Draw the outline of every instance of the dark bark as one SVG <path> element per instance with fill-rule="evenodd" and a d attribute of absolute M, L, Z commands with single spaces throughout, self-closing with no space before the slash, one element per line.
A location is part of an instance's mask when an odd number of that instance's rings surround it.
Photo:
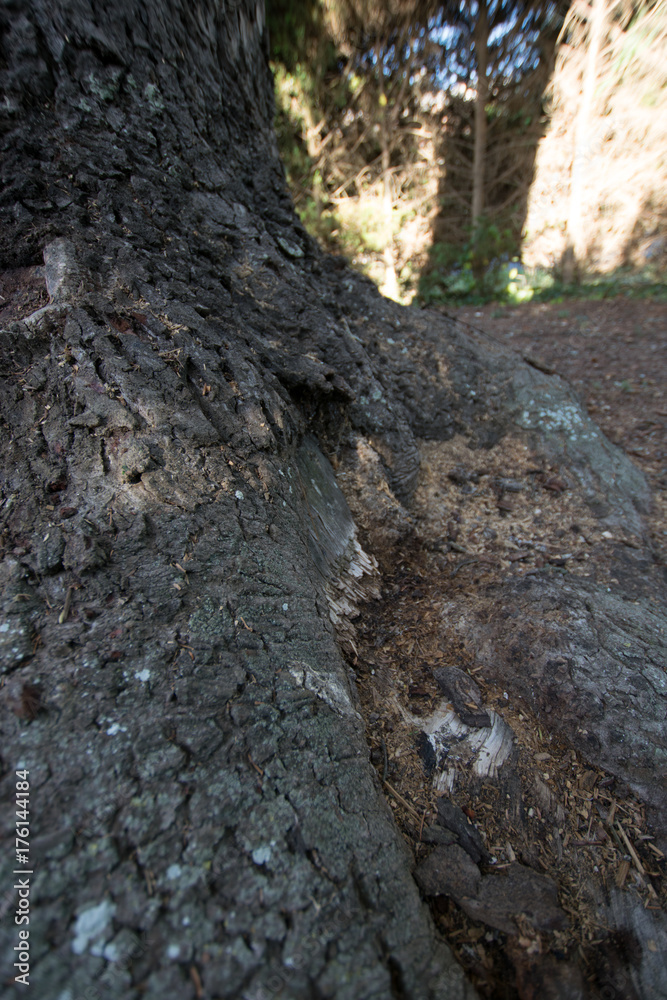
<path fill-rule="evenodd" d="M 419 437 L 445 441 L 459 432 L 476 448 L 498 448 L 509 431 L 564 457 L 586 498 L 607 522 L 639 533 L 647 491 L 640 474 L 589 424 L 570 389 L 479 337 L 467 338 L 443 317 L 409 311 L 381 299 L 369 283 L 319 254 L 292 212 L 271 128 L 272 107 L 261 3 L 34 3 L 2 6 L 2 252 L 6 267 L 28 267 L 49 292 L 49 304 L 6 323 L 2 335 L 3 504 L 2 621 L 2 801 L 13 803 L 16 768 L 31 770 L 31 979 L 37 996 L 66 998 L 257 997 L 466 997 L 474 996 L 419 900 L 407 853 L 370 764 L 352 681 L 338 643 L 354 640 L 347 618 L 359 594 L 377 584 L 326 454 L 334 460 L 365 533 L 364 544 L 385 564 L 395 541 L 411 531 L 409 505 L 419 473 Z M 3 920 L 2 980 L 12 979 L 17 927 Z M 14 856 L 2 861 L 3 915 L 14 910 Z M 13 838 L 14 812 L 3 811 L 3 830 Z"/>
<path fill-rule="evenodd" d="M 19 764 L 30 768 L 32 852 L 31 982 L 41 997 L 198 997 L 262 997 L 282 989 L 292 997 L 471 996 L 462 974 L 432 928 L 410 875 L 408 857 L 370 767 L 361 724 L 329 616 L 355 593 L 346 564 L 364 565 L 350 516 L 324 457 L 306 433 L 316 415 L 335 428 L 362 384 L 370 400 L 353 406 L 394 452 L 395 477 L 407 491 L 418 467 L 414 442 L 391 414 L 361 343 L 346 330 L 335 281 L 293 215 L 271 129 L 272 105 L 261 4 L 31 4 L 3 8 L 3 147 L 2 250 L 6 267 L 44 263 L 50 305 L 3 333 L 5 447 L 3 601 L 3 797 L 10 800 Z M 3 981 L 10 981 L 18 928 L 3 920 Z M 4 916 L 13 911 L 12 861 L 3 857 Z M 30 723 L 20 708 L 28 679 L 41 692 Z"/>

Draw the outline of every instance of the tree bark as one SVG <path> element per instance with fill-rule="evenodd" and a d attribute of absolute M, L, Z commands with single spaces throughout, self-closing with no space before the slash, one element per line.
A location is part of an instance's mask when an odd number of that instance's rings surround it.
<path fill-rule="evenodd" d="M 410 507 L 420 470 L 420 437 L 444 444 L 463 433 L 472 449 L 499 450 L 510 432 L 547 456 L 563 455 L 584 499 L 606 524 L 641 533 L 647 485 L 630 463 L 595 431 L 567 386 L 434 314 L 413 312 L 381 298 L 368 282 L 322 255 L 293 214 L 276 148 L 262 3 L 155 3 L 36 0 L 4 4 L 1 17 L 2 255 L 23 291 L 3 306 L 1 408 L 3 457 L 0 637 L 3 831 L 14 842 L 16 770 L 29 771 L 31 847 L 26 863 L 7 851 L 2 860 L 2 978 L 16 977 L 15 869 L 30 871 L 30 981 L 39 997 L 134 1000 L 215 998 L 332 997 L 472 998 L 474 994 L 419 898 L 407 852 L 370 763 L 355 686 L 340 646 L 351 648 L 356 603 L 379 585 L 378 569 L 412 530 Z M 362 540 L 327 456 L 331 457 L 364 532 Z"/>
<path fill-rule="evenodd" d="M 281 988 L 291 996 L 388 997 L 398 982 L 405 997 L 473 997 L 461 971 L 434 930 L 411 876 L 409 857 L 371 767 L 355 695 L 333 631 L 360 593 L 357 577 L 373 573 L 330 467 L 311 434 L 323 419 L 335 435 L 350 405 L 385 444 L 397 489 L 409 494 L 419 463 L 405 417 L 396 420 L 359 338 L 346 325 L 353 278 L 330 269 L 293 214 L 272 130 L 272 92 L 261 3 L 35 3 L 2 7 L 2 252 L 5 265 L 45 289 L 2 331 L 4 452 L 2 672 L 3 800 L 12 802 L 18 767 L 29 771 L 31 850 L 30 982 L 42 997 L 268 997 Z M 18 927 L 2 920 L 2 981 L 12 982 Z M 13 913 L 16 858 L 3 857 L 3 916 Z M 3 810 L 3 830 L 13 830 L 14 811 Z"/>

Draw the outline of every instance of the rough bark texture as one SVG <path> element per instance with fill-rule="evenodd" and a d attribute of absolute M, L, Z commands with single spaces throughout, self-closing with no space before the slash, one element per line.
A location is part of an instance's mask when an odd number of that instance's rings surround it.
<path fill-rule="evenodd" d="M 271 84 L 265 60 L 262 4 L 4 4 L 2 248 L 6 266 L 44 263 L 49 306 L 3 333 L 4 508 L 3 616 L 3 798 L 11 800 L 16 767 L 30 768 L 32 855 L 31 980 L 42 997 L 262 997 L 282 989 L 295 997 L 471 997 L 459 968 L 436 936 L 410 875 L 409 860 L 374 776 L 329 613 L 353 589 L 344 568 L 364 569 L 353 525 L 327 463 L 305 432 L 317 410 L 338 420 L 360 384 L 381 396 L 362 345 L 346 329 L 335 300 L 340 279 L 330 280 L 292 213 L 271 129 Z M 13 859 L 4 854 L 3 981 L 12 979 L 14 924 Z M 402 436 L 385 399 L 355 405 L 380 434 Z M 41 691 L 30 723 L 21 708 L 28 682 Z M 417 459 L 407 434 L 405 480 L 415 476 Z M 14 813 L 4 812 L 4 832 L 11 832 Z M 72 586 L 70 613 L 60 614 Z"/>
<path fill-rule="evenodd" d="M 508 430 L 565 455 L 591 506 L 611 523 L 639 532 L 646 487 L 638 472 L 588 421 L 569 388 L 483 339 L 467 339 L 442 317 L 411 312 L 381 299 L 367 282 L 318 253 L 292 212 L 275 146 L 261 4 L 33 2 L 2 5 L 2 180 L 0 237 L 5 267 L 40 266 L 50 303 L 2 330 L 2 618 L 0 642 L 3 801 L 13 803 L 16 768 L 31 770 L 31 978 L 37 996 L 60 998 L 244 997 L 459 998 L 474 996 L 420 901 L 406 852 L 369 761 L 354 689 L 335 634 L 374 572 L 325 453 L 364 480 L 352 502 L 381 561 L 412 527 L 408 507 L 419 476 L 419 437 L 444 441 L 461 432 L 478 448 L 496 447 Z M 14 977 L 14 856 L 2 858 L 2 980 Z M 13 811 L 3 811 L 3 833 L 13 838 Z"/>

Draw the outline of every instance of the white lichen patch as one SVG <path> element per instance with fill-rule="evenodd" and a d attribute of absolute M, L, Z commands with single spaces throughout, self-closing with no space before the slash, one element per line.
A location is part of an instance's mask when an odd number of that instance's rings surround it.
<path fill-rule="evenodd" d="M 112 941 L 103 948 L 103 957 L 110 962 L 117 962 L 121 957 L 120 951 L 117 944 Z"/>
<path fill-rule="evenodd" d="M 353 707 L 349 692 L 335 671 L 320 671 L 303 661 L 295 661 L 289 665 L 289 670 L 297 685 L 311 691 L 317 696 L 338 712 L 348 715 L 358 715 Z"/>
<path fill-rule="evenodd" d="M 598 433 L 591 422 L 580 407 L 573 402 L 562 400 L 551 404 L 551 396 L 547 391 L 538 401 L 531 399 L 521 413 L 517 421 L 524 429 L 563 434 L 571 440 L 592 440 L 598 437 Z"/>
<path fill-rule="evenodd" d="M 252 851 L 252 858 L 255 864 L 260 865 L 266 864 L 270 861 L 272 853 L 271 846 L 263 845 Z"/>
<path fill-rule="evenodd" d="M 152 83 L 147 83 L 142 94 L 152 110 L 156 112 L 163 111 L 165 106 L 162 96 L 158 87 Z"/>
<path fill-rule="evenodd" d="M 11 616 L 0 624 L 0 673 L 10 672 L 31 656 L 33 651 L 32 642 L 32 629 L 29 623 L 18 616 Z"/>
<path fill-rule="evenodd" d="M 74 936 L 71 947 L 73 952 L 78 955 L 82 955 L 87 951 L 96 956 L 103 955 L 105 945 L 111 936 L 112 926 L 112 921 L 116 908 L 110 900 L 105 899 L 96 906 L 90 907 L 79 914 L 74 926 Z"/>
<path fill-rule="evenodd" d="M 113 736 L 121 733 L 127 732 L 127 728 L 123 726 L 118 723 L 114 722 L 106 729 L 106 735 Z"/>

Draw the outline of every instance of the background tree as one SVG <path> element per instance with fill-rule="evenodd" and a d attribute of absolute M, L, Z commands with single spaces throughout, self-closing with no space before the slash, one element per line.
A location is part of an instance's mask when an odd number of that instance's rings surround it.
<path fill-rule="evenodd" d="M 466 246 L 474 243 L 475 274 L 479 280 L 489 259 L 518 249 L 537 141 L 542 133 L 541 97 L 550 73 L 559 14 L 552 4 L 492 3 L 488 6 L 426 3 L 415 8 L 397 4 L 360 13 L 361 4 L 330 4 L 321 9 L 325 42 L 342 56 L 330 65 L 329 88 L 317 85 L 307 57 L 300 64 L 300 73 L 309 79 L 309 85 L 296 84 L 293 73 L 286 93 L 284 68 L 278 68 L 278 100 L 283 109 L 282 150 L 289 168 L 300 158 L 298 177 L 291 168 L 296 201 L 308 226 L 349 253 L 395 298 L 398 284 L 409 290 L 424 265 L 432 228 L 438 248 L 436 269 L 451 259 L 464 255 Z M 316 122 L 319 139 L 310 145 L 307 162 L 297 155 L 296 133 L 301 132 L 307 147 Z M 303 112 L 304 129 L 299 127 L 299 103 L 310 110 Z M 356 246 L 349 240 L 356 224 L 359 234 Z M 284 128 L 290 114 L 297 128 Z"/>
<path fill-rule="evenodd" d="M 582 259 L 585 247 L 582 214 L 582 201 L 586 155 L 590 140 L 591 116 L 593 102 L 599 74 L 599 60 L 606 29 L 608 12 L 606 0 L 591 0 L 585 63 L 583 73 L 580 102 L 576 115 L 576 121 L 569 204 L 566 222 L 566 246 L 563 262 L 563 276 L 566 283 L 571 283 L 575 275 L 577 261 Z"/>
<path fill-rule="evenodd" d="M 397 4 L 363 10 L 364 4 L 329 4 L 320 9 L 324 25 L 318 55 L 302 57 L 290 68 L 276 56 L 279 140 L 298 209 L 307 225 L 327 246 L 352 256 L 394 298 L 399 294 L 399 274 L 401 287 L 409 285 L 429 230 L 429 214 L 434 207 L 437 182 L 434 172 L 436 119 L 431 113 L 433 98 L 432 87 L 423 65 L 429 43 L 424 26 L 428 10 Z M 335 56 L 327 62 L 325 52 Z"/>
<path fill-rule="evenodd" d="M 285 68 L 278 44 L 276 59 L 281 146 L 298 209 L 307 226 L 330 247 L 344 253 L 386 290 L 385 276 L 396 274 L 401 295 L 408 299 L 418 286 L 427 299 L 470 293 L 479 285 L 490 261 L 522 256 L 529 268 L 554 269 L 564 257 L 566 279 L 573 277 L 575 257 L 585 272 L 632 265 L 657 278 L 664 268 L 664 78 L 661 57 L 665 36 L 664 3 L 611 4 L 594 23 L 605 31 L 592 32 L 591 11 L 584 4 L 494 3 L 485 5 L 486 31 L 482 31 L 477 4 L 424 4 L 413 10 L 396 3 L 365 14 L 352 2 L 317 6 L 319 56 L 300 55 L 299 70 Z M 503 268 L 486 275 L 486 295 L 503 289 Z M 487 63 L 478 83 L 478 50 Z M 556 77 L 550 82 L 557 53 Z"/>
<path fill-rule="evenodd" d="M 481 289 L 485 272 L 491 261 L 518 254 L 537 144 L 543 131 L 542 96 L 550 75 L 559 14 L 554 4 L 493 3 L 481 5 L 462 4 L 454 16 L 443 20 L 441 70 L 443 86 L 447 87 L 447 118 L 442 137 L 444 167 L 440 182 L 441 210 L 434 229 L 434 247 L 431 255 L 435 283 L 441 266 L 466 259 L 470 274 L 462 280 L 476 283 Z"/>
<path fill-rule="evenodd" d="M 574 4 L 563 28 L 549 102 L 550 127 L 540 146 L 526 229 L 525 258 L 530 265 L 562 266 L 566 281 L 631 265 L 659 278 L 665 267 L 665 172 L 667 79 L 662 56 L 667 36 L 667 6 L 663 3 L 613 4 L 596 2 L 591 8 Z"/>

